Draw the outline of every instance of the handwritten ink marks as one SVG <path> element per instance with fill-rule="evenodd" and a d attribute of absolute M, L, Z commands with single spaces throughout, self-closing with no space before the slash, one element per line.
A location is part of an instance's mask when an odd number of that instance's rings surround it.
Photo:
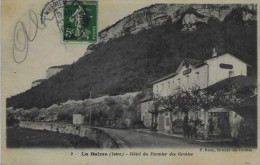
<path fill-rule="evenodd" d="M 37 35 L 39 29 L 42 30 L 46 27 L 45 21 L 48 20 L 52 20 L 55 16 L 57 25 L 58 26 L 61 33 L 62 35 L 63 31 L 63 10 L 64 4 L 63 6 L 64 1 L 62 0 L 53 0 L 49 2 L 48 2 L 42 10 L 40 15 L 41 17 L 39 22 L 37 15 L 33 10 L 29 10 L 29 26 L 25 26 L 24 22 L 22 21 L 18 21 L 15 26 L 14 30 L 13 39 L 13 58 L 16 63 L 23 63 L 26 58 L 28 54 L 29 47 L 29 43 L 34 41 Z"/>
<path fill-rule="evenodd" d="M 15 26 L 13 36 L 13 58 L 16 63 L 22 63 L 27 57 L 29 49 L 30 42 L 34 41 L 37 35 L 39 29 L 42 30 L 46 28 L 45 20 L 51 20 L 55 17 L 56 18 L 56 22 L 59 28 L 61 33 L 63 32 L 63 0 L 53 0 L 49 2 L 45 5 L 45 6 L 41 13 L 41 20 L 40 22 L 37 15 L 34 10 L 29 10 L 29 26 L 26 26 L 24 22 L 22 21 L 18 21 Z"/>
<path fill-rule="evenodd" d="M 63 35 L 64 29 L 64 0 L 53 0 L 49 2 L 45 5 L 45 6 L 41 12 L 40 17 L 40 22 L 37 15 L 34 10 L 29 10 L 29 26 L 26 26 L 24 22 L 22 21 L 18 21 L 15 26 L 14 28 L 13 37 L 13 58 L 16 63 L 22 63 L 27 57 L 29 49 L 30 42 L 34 41 L 37 35 L 39 29 L 42 30 L 46 28 L 45 20 L 53 20 L 53 18 L 56 18 L 56 22 L 61 34 Z M 88 31 L 87 40 L 81 39 L 81 41 L 96 41 L 97 29 L 97 2 L 93 1 L 94 2 L 84 2 L 86 9 L 88 9 L 91 19 L 89 23 L 89 26 L 86 26 L 84 30 Z"/>
<path fill-rule="evenodd" d="M 16 63 L 22 63 L 26 58 L 28 53 L 29 47 L 29 43 L 35 40 L 36 37 L 39 29 L 42 30 L 45 28 L 39 26 L 38 18 L 36 14 L 33 10 L 29 10 L 29 27 L 26 27 L 24 23 L 25 22 L 19 21 L 17 22 L 14 29 L 13 42 L 13 58 Z"/>

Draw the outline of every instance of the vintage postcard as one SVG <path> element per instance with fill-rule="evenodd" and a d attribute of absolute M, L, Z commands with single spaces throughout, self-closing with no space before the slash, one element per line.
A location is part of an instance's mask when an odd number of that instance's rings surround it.
<path fill-rule="evenodd" d="M 1 0 L 1 152 L 3 165 L 77 165 L 126 164 L 209 165 L 258 165 L 260 161 L 259 140 L 258 72 L 259 34 L 259 2 L 255 0 L 209 0 L 193 1 L 165 0 L 7 0 Z"/>

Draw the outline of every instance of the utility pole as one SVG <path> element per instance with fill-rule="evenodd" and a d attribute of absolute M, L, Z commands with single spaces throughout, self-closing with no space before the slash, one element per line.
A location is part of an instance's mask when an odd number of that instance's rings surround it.
<path fill-rule="evenodd" d="M 90 125 L 92 125 L 91 121 L 92 113 L 92 105 L 91 107 L 92 102 L 91 91 L 90 92 Z"/>

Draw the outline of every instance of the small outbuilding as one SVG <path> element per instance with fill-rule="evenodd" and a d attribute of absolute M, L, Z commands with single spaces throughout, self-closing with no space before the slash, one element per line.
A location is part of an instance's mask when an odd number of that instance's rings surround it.
<path fill-rule="evenodd" d="M 73 114 L 73 124 L 83 124 L 84 120 L 84 116 L 81 114 Z"/>

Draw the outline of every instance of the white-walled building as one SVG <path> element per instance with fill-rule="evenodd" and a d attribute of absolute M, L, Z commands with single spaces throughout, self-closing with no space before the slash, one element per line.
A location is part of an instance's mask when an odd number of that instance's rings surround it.
<path fill-rule="evenodd" d="M 181 88 L 185 90 L 189 90 L 193 87 L 206 88 L 216 83 L 221 82 L 226 79 L 233 77 L 242 76 L 242 78 L 247 77 L 247 70 L 248 64 L 234 56 L 229 53 L 217 56 L 214 50 L 212 58 L 203 61 L 194 59 L 186 58 L 180 64 L 175 73 L 170 74 L 157 80 L 152 83 L 153 87 L 153 91 L 154 95 L 163 96 L 167 96 L 173 94 L 177 88 Z M 213 118 L 215 124 L 216 130 L 221 128 L 224 130 L 219 130 L 217 131 L 228 132 L 228 130 L 230 135 L 230 129 L 231 123 L 235 120 L 233 120 L 235 112 L 226 109 L 220 108 L 210 110 L 209 112 L 200 111 L 195 113 L 188 113 L 189 119 L 199 119 L 203 121 L 206 126 L 209 117 Z M 170 131 L 170 113 L 163 113 L 158 116 L 158 130 L 163 131 Z M 173 115 L 173 120 L 179 121 L 179 120 L 184 118 L 184 114 L 180 114 L 176 115 Z M 238 118 L 241 119 L 241 117 Z"/>
<path fill-rule="evenodd" d="M 84 116 L 81 114 L 73 114 L 73 124 L 83 124 L 84 122 Z"/>
<path fill-rule="evenodd" d="M 45 80 L 47 79 L 39 79 L 32 82 L 32 87 L 34 87 L 38 85 Z"/>
<path fill-rule="evenodd" d="M 186 58 L 180 64 L 175 73 L 166 76 L 153 82 L 153 91 L 155 95 L 166 96 L 172 94 L 175 89 L 179 87 L 184 89 L 188 89 L 196 86 L 200 87 L 202 89 L 207 87 L 218 82 L 227 78 L 236 76 L 241 75 L 247 76 L 247 66 L 249 65 L 234 56 L 230 54 L 225 54 L 220 56 L 214 56 L 209 59 L 204 61 Z"/>
<path fill-rule="evenodd" d="M 39 79 L 32 82 L 32 87 L 34 87 L 38 85 L 43 81 L 50 78 L 51 77 L 55 75 L 61 71 L 69 65 L 61 65 L 59 66 L 53 66 L 47 69 L 46 72 L 46 79 Z"/>
<path fill-rule="evenodd" d="M 66 65 L 62 65 L 60 66 L 53 66 L 47 69 L 46 74 L 46 78 L 48 79 L 53 76 L 60 72 L 62 70 L 68 66 Z"/>

